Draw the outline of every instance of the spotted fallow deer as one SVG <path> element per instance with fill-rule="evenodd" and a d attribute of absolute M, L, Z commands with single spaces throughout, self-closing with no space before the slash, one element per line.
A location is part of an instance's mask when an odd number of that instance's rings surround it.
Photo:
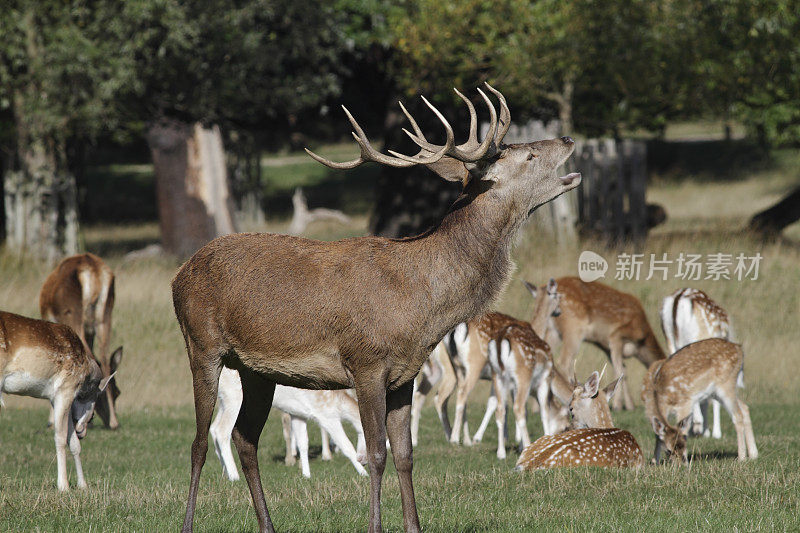
<path fill-rule="evenodd" d="M 545 339 L 553 348 L 560 340 L 562 344 L 558 364 L 563 369 L 572 368 L 575 357 L 582 342 L 589 342 L 597 346 L 606 353 L 610 360 L 617 378 L 625 375 L 624 358 L 637 357 L 647 368 L 656 360 L 663 359 L 665 355 L 652 331 L 641 303 L 636 297 L 598 282 L 584 282 L 576 277 L 557 278 L 561 312 L 559 316 L 552 319 L 554 327 L 549 329 Z M 633 409 L 634 405 L 627 383 L 627 379 L 623 377 L 621 394 L 615 395 L 612 402 L 613 409 L 617 410 L 624 406 L 628 410 Z"/>
<path fill-rule="evenodd" d="M 463 444 L 471 445 L 466 413 L 467 399 L 480 378 L 494 380 L 492 370 L 489 366 L 489 347 L 509 325 L 517 325 L 538 331 L 544 332 L 550 317 L 559 312 L 559 296 L 555 281 L 551 280 L 546 290 L 542 291 L 543 297 L 537 299 L 531 322 L 525 322 L 505 314 L 496 312 L 487 313 L 457 325 L 451 333 L 453 350 L 450 355 L 457 379 L 457 388 L 455 417 L 450 439 L 451 444 L 459 444 L 463 430 Z M 496 391 L 489 398 L 485 415 L 476 436 L 477 441 L 481 440 L 491 415 L 497 407 L 497 396 Z M 446 400 L 453 391 L 440 387 L 438 394 L 443 404 L 441 411 L 446 414 Z M 536 343 L 539 348 L 545 347 L 549 354 L 549 345 Z M 520 367 L 521 371 L 528 367 Z"/>
<path fill-rule="evenodd" d="M 645 403 L 645 412 L 657 437 L 654 458 L 659 463 L 664 448 L 676 460 L 686 460 L 685 443 L 691 420 L 693 406 L 698 402 L 708 398 L 718 399 L 731 415 L 736 430 L 739 461 L 758 456 L 748 407 L 738 396 L 737 388 L 743 385 L 743 371 L 744 355 L 741 346 L 720 338 L 712 338 L 690 344 L 677 351 L 666 360 L 654 362 L 643 381 L 642 398 Z M 680 422 L 678 428 L 671 425 L 668 419 L 673 416 Z"/>
<path fill-rule="evenodd" d="M 733 337 L 732 327 L 727 312 L 704 292 L 698 289 L 683 288 L 664 298 L 661 308 L 661 321 L 668 348 L 670 354 L 691 343 L 708 338 L 721 338 L 732 341 Z M 692 426 L 691 434 L 709 436 L 719 439 L 722 435 L 720 420 L 720 405 L 718 401 L 711 399 L 699 403 L 693 407 Z M 708 426 L 708 403 L 712 404 L 713 416 L 713 431 Z"/>
<path fill-rule="evenodd" d="M 620 382 L 620 377 L 608 384 L 604 389 L 600 389 L 601 375 L 595 370 L 584 384 L 578 384 L 573 378 L 573 392 L 569 407 L 572 418 L 572 429 L 555 435 L 545 435 L 524 449 L 516 465 L 516 470 L 526 470 L 572 466 L 631 467 L 641 467 L 644 463 L 642 452 L 634 437 L 629 432 L 614 427 L 608 402 L 615 392 Z M 556 378 L 564 380 L 560 373 L 554 373 Z"/>
<path fill-rule="evenodd" d="M 349 459 L 358 473 L 366 477 L 367 473 L 359 459 L 366 454 L 362 427 L 360 422 L 357 402 L 344 390 L 307 390 L 277 385 L 271 406 L 290 416 L 291 435 L 288 440 L 293 442 L 299 454 L 302 475 L 309 479 L 307 420 L 313 421 L 326 431 L 345 457 Z M 211 425 L 210 430 L 217 455 L 223 467 L 223 472 L 229 480 L 234 481 L 240 478 L 231 452 L 230 439 L 242 402 L 242 388 L 238 373 L 234 369 L 222 368 L 218 390 L 219 407 L 218 412 Z M 354 426 L 358 434 L 358 454 L 347 436 L 342 425 L 344 419 Z"/>
<path fill-rule="evenodd" d="M 77 487 L 87 488 L 80 458 L 81 445 L 79 441 L 87 434 L 87 425 L 94 412 L 95 401 L 108 384 L 109 378 L 103 378 L 98 365 L 79 337 L 68 326 L 29 318 L 6 312 L 0 312 L 0 396 L 4 393 L 35 397 L 49 400 L 54 412 L 54 427 L 57 467 L 57 488 L 62 491 L 69 489 L 66 461 L 66 447 L 68 446 L 73 457 L 77 475 Z"/>
<path fill-rule="evenodd" d="M 440 386 L 434 399 L 434 405 L 445 433 L 446 438 L 450 439 L 451 429 L 446 410 L 446 399 L 441 401 L 440 391 L 445 390 L 452 391 L 455 387 L 457 380 L 445 343 L 449 341 L 447 335 L 437 346 L 423 365 L 415 381 L 412 403 L 411 422 L 410 422 L 412 446 L 416 446 L 418 441 L 419 425 L 422 410 L 428 395 L 438 384 Z"/>
<path fill-rule="evenodd" d="M 457 324 L 485 311 L 504 288 L 511 272 L 510 248 L 521 225 L 537 207 L 576 187 L 581 179 L 577 172 L 557 178 L 556 170 L 573 153 L 574 143 L 569 137 L 508 146 L 501 143 L 510 125 L 510 113 L 500 92 L 486 86 L 500 101 L 499 127 L 496 111 L 486 94 L 480 93 L 490 110 L 490 124 L 486 138 L 478 143 L 476 110 L 465 97 L 471 115 L 469 139 L 456 146 L 451 126 L 436 108 L 424 100 L 446 128 L 446 142 L 442 146 L 430 144 L 407 112 L 414 132 L 408 134 L 422 150 L 414 156 L 382 154 L 373 148 L 359 125 L 346 109 L 362 154 L 355 160 L 337 164 L 310 152 L 311 157 L 331 168 L 350 169 L 370 160 L 394 167 L 426 166 L 445 179 L 462 183 L 463 192 L 437 227 L 411 239 L 362 237 L 328 243 L 276 234 L 238 234 L 221 237 L 204 246 L 180 268 L 172 284 L 174 309 L 186 342 L 193 378 L 197 430 L 191 452 L 191 479 L 183 531 L 191 531 L 201 470 L 207 453 L 207 437 L 217 393 L 218 376 L 223 366 L 239 370 L 244 401 L 232 433 L 262 531 L 273 531 L 260 480 L 256 452 L 276 384 L 315 389 L 355 388 L 368 450 L 370 481 L 370 531 L 380 531 L 380 489 L 385 466 L 387 433 L 398 474 L 405 530 L 420 530 L 412 483 L 412 451 L 409 421 L 414 378 L 438 342 Z"/>
<path fill-rule="evenodd" d="M 64 258 L 46 279 L 40 292 L 40 311 L 42 319 L 67 325 L 74 330 L 94 355 L 100 366 L 104 379 L 115 374 L 122 358 L 122 347 L 117 348 L 113 353 L 109 354 L 112 312 L 114 301 L 114 274 L 104 261 L 94 254 L 88 253 Z M 113 377 L 104 393 L 98 400 L 95 409 L 106 427 L 114 430 L 119 426 L 115 406 L 116 399 L 120 392 Z M 98 347 L 95 352 L 94 345 L 95 336 L 98 341 Z"/>

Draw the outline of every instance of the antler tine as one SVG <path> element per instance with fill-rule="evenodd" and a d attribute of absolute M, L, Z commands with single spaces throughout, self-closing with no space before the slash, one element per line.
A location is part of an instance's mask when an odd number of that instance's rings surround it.
<path fill-rule="evenodd" d="M 316 154 L 307 148 L 305 148 L 306 153 L 315 160 L 320 163 L 331 168 L 345 170 L 354 168 L 365 162 L 362 156 L 357 159 L 345 162 L 335 162 L 320 156 Z"/>
<path fill-rule="evenodd" d="M 421 129 L 411 114 L 407 110 L 402 102 L 403 101 L 398 101 L 402 111 L 414 129 L 414 133 L 416 137 L 427 142 L 423 133 Z M 412 135 L 404 128 L 402 129 L 411 137 Z"/>
<path fill-rule="evenodd" d="M 496 145 L 498 148 L 509 129 L 511 124 L 511 115 L 505 98 L 500 91 L 496 90 L 487 82 L 485 82 L 486 87 L 499 99 L 501 108 L 500 111 L 500 122 L 502 123 L 495 138 Z"/>
<path fill-rule="evenodd" d="M 470 116 L 470 123 L 469 136 L 466 144 L 474 145 L 478 143 L 477 138 L 477 116 L 476 111 L 471 101 L 456 88 L 454 88 L 455 93 L 465 102 L 468 108 Z"/>
<path fill-rule="evenodd" d="M 484 157 L 488 150 L 494 143 L 494 139 L 497 131 L 498 123 L 496 111 L 491 101 L 485 93 L 479 89 L 477 89 L 487 105 L 490 115 L 490 124 L 489 129 L 483 141 L 477 149 L 469 155 L 470 161 L 476 161 Z"/>

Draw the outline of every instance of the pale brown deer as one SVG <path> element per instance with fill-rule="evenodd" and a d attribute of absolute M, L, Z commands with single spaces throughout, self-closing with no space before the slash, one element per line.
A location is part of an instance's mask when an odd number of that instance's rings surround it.
<path fill-rule="evenodd" d="M 663 359 L 665 355 L 652 331 L 641 303 L 636 297 L 598 282 L 584 282 L 576 277 L 557 278 L 560 301 L 561 314 L 551 320 L 555 327 L 550 329 L 545 339 L 552 347 L 560 340 L 562 344 L 558 364 L 563 369 L 572 368 L 575 357 L 582 342 L 590 342 L 605 352 L 610 359 L 616 378 L 623 377 L 625 373 L 624 358 L 637 357 L 647 368 L 656 360 Z M 611 405 L 616 411 L 623 406 L 628 410 L 633 409 L 634 405 L 627 383 L 627 379 L 623 378 L 621 394 L 615 395 Z"/>
<path fill-rule="evenodd" d="M 4 393 L 48 399 L 54 411 L 54 428 L 57 464 L 57 488 L 62 491 L 69 489 L 66 461 L 66 449 L 68 445 L 75 464 L 78 488 L 86 488 L 87 484 L 84 477 L 80 456 L 81 446 L 79 441 L 87 434 L 87 425 L 92 416 L 96 399 L 107 386 L 109 378 L 103 378 L 98 365 L 82 341 L 70 327 L 0 311 L 0 396 Z"/>
<path fill-rule="evenodd" d="M 739 461 L 758 457 L 748 406 L 738 396 L 737 388 L 743 385 L 743 372 L 744 354 L 741 346 L 720 338 L 712 338 L 692 343 L 677 351 L 667 359 L 652 364 L 645 378 L 642 390 L 642 398 L 645 403 L 645 412 L 657 437 L 654 458 L 659 463 L 664 448 L 676 460 L 686 461 L 685 442 L 691 421 L 693 405 L 707 398 L 714 398 L 721 402 L 731 416 L 736 430 Z M 678 428 L 671 425 L 668 419 L 673 416 L 680 422 Z"/>
<path fill-rule="evenodd" d="M 569 406 L 572 417 L 572 429 L 555 435 L 542 437 L 524 449 L 517 463 L 516 470 L 525 470 L 572 466 L 632 467 L 641 467 L 644 463 L 642 452 L 634 437 L 628 432 L 614 427 L 608 402 L 615 392 L 620 382 L 620 377 L 610 383 L 603 389 L 599 387 L 602 376 L 595 370 L 583 385 L 572 379 L 573 392 Z M 565 380 L 559 371 L 554 371 L 554 379 Z"/>
<path fill-rule="evenodd" d="M 703 291 L 691 288 L 683 288 L 664 298 L 661 308 L 661 322 L 669 354 L 691 343 L 708 338 L 721 338 L 733 341 L 733 332 L 730 319 L 726 311 Z M 695 404 L 693 409 L 691 434 L 709 436 L 718 439 L 722 437 L 720 421 L 720 405 L 718 401 L 711 399 Z M 709 429 L 708 416 L 708 406 L 710 402 L 713 412 L 713 429 Z"/>
<path fill-rule="evenodd" d="M 104 378 L 108 378 L 116 373 L 122 358 L 122 347 L 117 348 L 113 353 L 109 354 L 112 312 L 114 304 L 114 275 L 112 271 L 102 259 L 90 252 L 64 258 L 46 279 L 40 292 L 40 311 L 42 319 L 67 325 L 73 329 L 94 355 L 99 364 Z M 115 379 L 111 378 L 109 385 L 96 404 L 96 410 L 106 427 L 114 430 L 119 426 L 115 405 L 119 392 Z M 98 341 L 98 349 L 94 348 L 95 336 Z"/>
<path fill-rule="evenodd" d="M 338 164 L 309 152 L 314 159 L 332 168 L 349 169 L 371 160 L 397 168 L 423 164 L 446 179 L 463 183 L 463 193 L 437 227 L 417 237 L 404 239 L 363 237 L 328 243 L 275 234 L 238 234 L 221 237 L 204 246 L 181 267 L 172 283 L 174 308 L 186 343 L 193 379 L 197 429 L 191 452 L 191 480 L 183 531 L 191 531 L 201 470 L 205 460 L 219 374 L 223 366 L 239 370 L 244 399 L 232 434 L 262 531 L 273 531 L 260 480 L 256 452 L 260 433 L 268 415 L 276 383 L 306 388 L 355 388 L 367 445 L 370 479 L 370 531 L 380 531 L 380 489 L 385 466 L 387 433 L 398 474 L 405 530 L 420 530 L 412 483 L 412 451 L 409 421 L 414 378 L 438 342 L 457 324 L 485 311 L 506 285 L 511 270 L 510 249 L 516 233 L 534 209 L 578 185 L 581 175 L 574 173 L 558 178 L 555 172 L 573 152 L 574 142 L 568 138 L 505 146 L 501 142 L 510 125 L 510 113 L 501 94 L 487 85 L 500 101 L 500 126 L 492 102 L 481 92 L 491 114 L 487 137 L 478 143 L 476 111 L 467 101 L 471 116 L 470 135 L 465 144 L 455 145 L 453 130 L 441 114 L 426 101 L 445 127 L 447 140 L 442 147 L 428 143 L 410 115 L 414 141 L 422 148 L 416 156 L 384 155 L 373 148 L 359 125 L 346 109 L 362 154 L 354 160 Z"/>
<path fill-rule="evenodd" d="M 532 318 L 530 324 L 505 314 L 496 312 L 487 313 L 457 325 L 451 335 L 453 349 L 450 355 L 457 379 L 457 388 L 455 417 L 450 442 L 456 444 L 460 443 L 462 432 L 464 444 L 471 445 L 466 413 L 468 398 L 480 378 L 494 380 L 491 368 L 487 366 L 489 361 L 489 347 L 492 342 L 496 342 L 502 331 L 508 326 L 517 325 L 533 329 L 535 333 L 544 335 L 550 317 L 559 313 L 559 295 L 555 281 L 551 280 L 546 289 L 542 290 L 541 297 L 537 298 Z M 475 437 L 476 442 L 482 440 L 489 418 L 497 407 L 496 389 L 487 402 L 487 407 L 483 420 Z M 441 411 L 446 412 L 446 398 L 452 392 L 440 387 L 439 394 L 445 403 Z"/>

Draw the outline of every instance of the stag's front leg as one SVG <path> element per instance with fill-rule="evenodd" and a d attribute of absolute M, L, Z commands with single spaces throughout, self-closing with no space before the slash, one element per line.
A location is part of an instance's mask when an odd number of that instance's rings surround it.
<path fill-rule="evenodd" d="M 380 371 L 367 371 L 363 369 L 358 375 L 354 375 L 355 388 L 358 399 L 358 405 L 367 448 L 370 478 L 370 514 L 369 533 L 378 533 L 382 532 L 380 508 L 381 485 L 387 456 L 386 445 L 386 404 L 387 398 L 385 373 Z"/>
<path fill-rule="evenodd" d="M 80 440 L 77 435 L 72 417 L 68 415 L 68 445 L 73 458 L 76 470 L 77 480 L 77 487 L 83 489 L 87 488 L 87 485 L 82 468 L 82 463 L 80 457 L 81 447 Z"/>
<path fill-rule="evenodd" d="M 400 487 L 403 512 L 404 528 L 406 532 L 415 532 L 420 531 L 420 527 L 415 500 L 412 480 L 413 456 L 410 428 L 410 417 L 413 380 L 394 391 L 389 392 L 387 396 L 387 430 Z"/>
<path fill-rule="evenodd" d="M 52 406 L 54 414 L 54 434 L 56 451 L 57 469 L 57 486 L 60 491 L 65 491 L 69 489 L 68 476 L 66 462 L 66 449 L 68 437 L 69 418 L 71 403 L 59 395 L 54 401 Z"/>

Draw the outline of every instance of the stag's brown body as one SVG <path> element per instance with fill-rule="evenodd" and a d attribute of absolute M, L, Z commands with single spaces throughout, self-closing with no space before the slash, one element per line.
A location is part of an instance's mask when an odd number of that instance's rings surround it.
<path fill-rule="evenodd" d="M 553 319 L 555 327 L 546 339 L 551 345 L 560 337 L 562 344 L 559 365 L 562 369 L 570 369 L 582 342 L 587 341 L 599 347 L 609 356 L 617 378 L 624 376 L 624 358 L 636 356 L 647 368 L 655 361 L 666 357 L 649 324 L 641 303 L 636 297 L 598 282 L 584 282 L 574 276 L 557 279 L 561 310 L 561 314 Z M 625 409 L 633 409 L 633 401 L 628 388 L 627 379 L 622 380 L 622 393 L 612 400 L 616 410 L 624 404 Z"/>
<path fill-rule="evenodd" d="M 67 325 L 75 331 L 96 359 L 105 379 L 113 375 L 116 371 L 122 356 L 122 349 L 117 349 L 113 354 L 109 354 L 112 314 L 115 296 L 115 280 L 113 272 L 101 258 L 91 253 L 86 253 L 68 257 L 62 260 L 46 279 L 40 292 L 40 311 L 42 319 Z M 115 399 L 120 394 L 113 377 L 104 394 L 98 401 L 96 408 L 106 427 L 116 429 L 119 425 L 115 408 Z M 97 351 L 94 346 L 95 336 L 98 341 Z"/>
<path fill-rule="evenodd" d="M 510 247 L 514 234 L 533 209 L 577 185 L 579 175 L 556 178 L 553 171 L 570 156 L 575 143 L 569 138 L 510 146 L 500 144 L 511 119 L 501 95 L 492 89 L 501 101 L 501 130 L 491 101 L 484 94 L 492 119 L 486 140 L 477 144 L 475 111 L 471 104 L 470 140 L 456 147 L 452 129 L 438 112 L 448 134 L 445 146 L 429 145 L 412 118 L 415 134 L 409 134 L 422 149 L 418 156 L 387 156 L 374 150 L 357 122 L 349 115 L 362 156 L 352 162 L 334 163 L 312 154 L 315 159 L 333 168 L 352 168 L 368 160 L 403 168 L 423 163 L 444 178 L 465 183 L 464 192 L 437 229 L 412 239 L 358 238 L 329 243 L 272 234 L 242 234 L 218 238 L 199 250 L 179 271 L 173 282 L 173 303 L 186 343 L 193 376 L 197 431 L 192 447 L 192 470 L 184 531 L 191 530 L 200 474 L 205 458 L 221 365 L 239 370 L 244 400 L 232 433 L 262 531 L 273 531 L 258 472 L 257 442 L 268 414 L 276 383 L 307 388 L 356 388 L 369 459 L 370 483 L 370 531 L 380 531 L 380 496 L 388 436 L 399 477 L 405 530 L 420 530 L 411 478 L 412 452 L 409 424 L 414 377 L 436 344 L 453 326 L 483 311 L 505 286 L 510 270 Z"/>

